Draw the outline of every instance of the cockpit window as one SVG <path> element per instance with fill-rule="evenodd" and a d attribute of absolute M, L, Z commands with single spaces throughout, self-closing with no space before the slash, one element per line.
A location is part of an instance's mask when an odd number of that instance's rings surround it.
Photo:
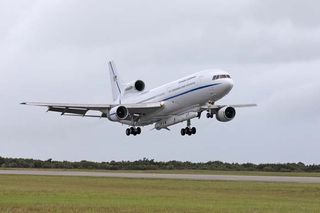
<path fill-rule="evenodd" d="M 231 78 L 230 75 L 214 75 L 212 80 L 220 79 L 227 78 Z"/>

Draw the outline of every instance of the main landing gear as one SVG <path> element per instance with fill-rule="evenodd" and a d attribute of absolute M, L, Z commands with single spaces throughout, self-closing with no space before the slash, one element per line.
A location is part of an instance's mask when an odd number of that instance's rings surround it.
<path fill-rule="evenodd" d="M 186 128 L 182 128 L 181 130 L 181 134 L 182 136 L 187 135 L 191 136 L 192 135 L 196 134 L 196 128 L 194 127 L 191 128 L 190 125 L 191 127 L 191 121 L 189 120 L 187 120 L 187 126 Z"/>
<path fill-rule="evenodd" d="M 139 127 L 135 128 L 137 127 L 131 127 L 126 129 L 126 134 L 127 136 L 131 135 L 131 134 L 135 136 L 141 134 L 141 128 Z"/>
<path fill-rule="evenodd" d="M 196 134 L 196 128 L 194 127 L 191 128 L 187 127 L 186 128 L 182 128 L 181 130 L 181 134 L 182 136 L 187 135 L 192 136 L 190 135 Z"/>

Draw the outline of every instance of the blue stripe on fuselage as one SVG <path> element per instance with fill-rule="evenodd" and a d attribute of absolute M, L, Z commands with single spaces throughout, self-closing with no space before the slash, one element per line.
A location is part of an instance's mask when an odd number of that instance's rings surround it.
<path fill-rule="evenodd" d="M 222 83 L 214 83 L 216 84 L 212 84 L 199 87 L 192 89 L 176 95 L 163 99 L 162 101 L 166 101 L 177 97 L 183 95 L 188 94 L 186 93 L 194 92 L 194 91 L 206 88 L 213 86 L 219 85 Z"/>

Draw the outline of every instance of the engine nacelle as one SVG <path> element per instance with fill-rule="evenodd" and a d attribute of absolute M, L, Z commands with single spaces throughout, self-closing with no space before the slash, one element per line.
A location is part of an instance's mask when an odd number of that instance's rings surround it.
<path fill-rule="evenodd" d="M 140 92 L 144 91 L 145 87 L 145 83 L 141 80 L 137 80 L 137 81 L 129 83 L 125 89 L 125 93 L 129 93 Z"/>
<path fill-rule="evenodd" d="M 134 87 L 137 91 L 142 92 L 145 88 L 145 83 L 141 80 L 137 80 L 134 85 Z"/>
<path fill-rule="evenodd" d="M 220 109 L 219 110 L 216 114 L 216 119 L 221 122 L 226 122 L 230 121 L 234 118 L 236 114 L 236 110 L 233 107 L 227 106 L 225 107 L 224 107 Z"/>
<path fill-rule="evenodd" d="M 110 113 L 110 120 L 115 121 L 123 120 L 127 118 L 129 116 L 129 112 L 127 108 L 123 106 L 119 106 L 111 108 L 109 115 Z"/>

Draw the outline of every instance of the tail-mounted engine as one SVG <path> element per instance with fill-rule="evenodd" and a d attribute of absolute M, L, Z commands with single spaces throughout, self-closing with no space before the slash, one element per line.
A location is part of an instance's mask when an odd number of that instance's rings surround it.
<path fill-rule="evenodd" d="M 129 113 L 128 109 L 124 106 L 119 106 L 111 108 L 109 115 L 110 113 L 110 120 L 115 121 L 123 120 L 126 119 L 129 115 Z"/>
<path fill-rule="evenodd" d="M 216 114 L 216 119 L 221 122 L 226 122 L 230 121 L 234 118 L 236 114 L 236 110 L 233 107 L 227 106 L 225 107 L 224 107 L 218 110 L 218 112 Z"/>
<path fill-rule="evenodd" d="M 134 85 L 135 90 L 136 90 L 140 92 L 142 92 L 145 88 L 145 83 L 141 80 L 137 80 Z"/>
<path fill-rule="evenodd" d="M 136 80 L 138 81 L 132 82 L 128 84 L 127 85 L 125 89 L 125 94 L 134 93 L 138 93 L 144 91 L 145 87 L 145 83 L 141 80 Z"/>

